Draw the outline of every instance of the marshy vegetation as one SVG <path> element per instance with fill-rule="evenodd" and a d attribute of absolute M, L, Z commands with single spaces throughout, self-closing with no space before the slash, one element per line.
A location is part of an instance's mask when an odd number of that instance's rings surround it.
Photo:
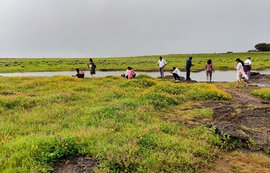
<path fill-rule="evenodd" d="M 54 71 L 74 71 L 75 68 L 78 68 L 86 70 L 87 68 L 88 58 L 28 58 L 15 58 L 7 59 L 1 58 L 0 63 L 0 72 L 31 72 Z M 212 59 L 214 65 L 216 70 L 234 70 L 235 60 L 237 58 L 244 60 L 248 57 L 252 57 L 252 69 L 262 70 L 263 69 L 270 69 L 270 52 L 249 52 L 247 53 L 226 53 L 204 54 L 193 54 L 193 64 L 192 71 L 200 71 L 204 70 L 205 63 L 208 59 Z M 104 71 L 115 70 L 125 70 L 128 66 L 132 66 L 136 71 L 158 71 L 156 63 L 159 58 L 159 55 L 155 56 L 127 57 L 116 58 L 94 58 L 98 70 Z M 168 62 L 166 69 L 170 69 L 174 66 L 179 68 L 183 70 L 185 68 L 185 64 L 186 60 L 189 55 L 185 54 L 173 54 L 169 55 L 163 55 L 164 59 Z"/>
<path fill-rule="evenodd" d="M 200 125 L 189 127 L 184 123 L 184 119 L 193 116 L 200 118 L 211 118 L 213 112 L 207 108 L 189 109 L 183 115 L 173 111 L 187 105 L 191 106 L 199 101 L 214 100 L 230 100 L 231 96 L 220 90 L 216 86 L 208 84 L 175 84 L 170 82 L 152 78 L 141 74 L 136 80 L 128 80 L 118 77 L 111 77 L 83 80 L 70 77 L 58 76 L 49 78 L 35 77 L 16 77 L 0 78 L 0 172 L 47 172 L 52 170 L 54 165 L 66 157 L 80 155 L 92 157 L 98 162 L 97 172 L 182 172 L 196 172 L 202 167 L 213 161 L 223 149 L 236 147 L 240 143 L 233 141 L 228 135 L 220 136 L 214 133 L 213 129 Z M 163 117 L 176 116 L 178 121 Z"/>

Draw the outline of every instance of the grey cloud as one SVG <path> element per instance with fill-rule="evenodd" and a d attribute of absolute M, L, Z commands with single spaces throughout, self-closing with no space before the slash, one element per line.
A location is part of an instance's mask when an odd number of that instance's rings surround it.
<path fill-rule="evenodd" d="M 269 30 L 270 26 L 269 20 L 270 12 L 270 1 L 265 0 L 173 0 L 0 0 L 0 57 L 85 57 L 145 55 L 173 53 L 192 53 L 215 52 L 238 51 L 246 51 L 253 48 L 254 44 L 261 42 L 269 42 L 270 38 L 270 34 Z"/>

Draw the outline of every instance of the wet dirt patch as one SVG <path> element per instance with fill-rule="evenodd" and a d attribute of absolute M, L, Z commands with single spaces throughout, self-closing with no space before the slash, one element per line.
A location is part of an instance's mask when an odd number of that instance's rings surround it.
<path fill-rule="evenodd" d="M 0 95 L 3 96 L 7 96 L 5 97 L 16 95 L 14 93 L 8 92 L 1 92 Z"/>
<path fill-rule="evenodd" d="M 53 173 L 92 173 L 94 169 L 98 167 L 98 163 L 97 160 L 87 157 L 79 156 L 77 157 L 73 157 L 66 159 L 63 163 L 57 164 L 54 168 Z"/>
<path fill-rule="evenodd" d="M 223 108 L 214 108 L 215 115 L 214 118 L 214 124 L 217 128 L 220 133 L 226 133 L 235 138 L 241 139 L 242 141 L 246 141 L 250 139 L 254 141 L 258 147 L 265 149 L 270 147 L 269 135 L 270 133 L 270 107 L 261 108 L 247 109 L 243 109 L 240 111 L 235 110 L 231 107 Z"/>
<path fill-rule="evenodd" d="M 259 86 L 260 87 L 270 87 L 270 75 L 266 74 L 261 74 L 257 73 L 259 74 L 255 74 L 251 77 L 250 82 L 255 84 Z"/>
<path fill-rule="evenodd" d="M 258 97 L 254 97 L 250 94 L 253 90 L 259 88 L 252 86 L 247 87 L 233 88 L 225 88 L 221 87 L 220 89 L 232 95 L 233 100 L 229 101 L 211 101 L 201 104 L 206 107 L 212 108 L 213 114 L 212 125 L 216 127 L 218 133 L 228 133 L 231 137 L 239 139 L 242 141 L 249 141 L 251 140 L 255 142 L 256 146 L 260 149 L 268 150 L 270 147 L 270 107 L 269 102 L 265 101 Z M 265 84 L 270 84 L 270 75 L 258 75 L 251 80 L 254 82 L 261 82 Z"/>

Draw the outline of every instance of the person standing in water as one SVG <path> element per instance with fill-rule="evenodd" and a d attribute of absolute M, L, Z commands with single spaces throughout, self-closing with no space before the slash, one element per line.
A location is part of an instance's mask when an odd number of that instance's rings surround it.
<path fill-rule="evenodd" d="M 161 56 L 157 63 L 158 64 L 161 77 L 162 78 L 164 78 L 164 67 L 166 66 L 167 62 L 163 59 L 162 58 Z"/>
<path fill-rule="evenodd" d="M 90 70 L 90 77 L 95 77 L 93 76 L 97 73 L 95 72 L 96 66 L 92 58 L 91 59 L 90 57 L 88 66 Z"/>
<path fill-rule="evenodd" d="M 192 62 L 192 56 L 190 56 L 186 61 L 186 80 L 191 80 L 190 75 L 190 70 L 193 65 Z"/>
<path fill-rule="evenodd" d="M 210 82 L 211 84 L 212 80 L 212 73 L 214 72 L 213 63 L 212 65 L 212 61 L 210 58 L 207 62 L 206 66 L 205 64 L 205 69 L 207 78 L 207 82 Z"/>
<path fill-rule="evenodd" d="M 243 80 L 243 76 L 245 79 L 249 79 L 248 78 L 244 71 L 244 62 L 238 58 L 236 60 L 236 67 L 235 65 L 236 73 L 236 77 L 237 83 L 236 87 L 238 87 L 240 83 L 242 83 L 246 86 L 248 86 L 248 84 Z"/>

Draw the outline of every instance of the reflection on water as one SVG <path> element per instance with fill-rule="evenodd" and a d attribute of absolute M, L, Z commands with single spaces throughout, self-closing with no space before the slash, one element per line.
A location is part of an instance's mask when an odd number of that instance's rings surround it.
<path fill-rule="evenodd" d="M 63 71 L 61 72 L 35 72 L 15 73 L 0 73 L 0 76 L 14 77 L 23 76 L 32 76 L 47 77 L 59 75 L 65 75 L 70 76 L 75 74 L 75 72 L 71 71 Z M 228 82 L 235 81 L 236 77 L 236 72 L 234 71 L 216 71 L 213 74 L 212 80 L 215 81 L 221 82 L 222 81 L 226 81 Z M 121 74 L 124 74 L 124 71 L 97 71 L 95 77 L 117 76 L 121 76 Z M 206 81 L 206 75 L 204 71 L 200 72 L 191 72 L 191 79 L 193 80 L 202 81 Z M 161 73 L 157 72 L 136 72 L 138 76 L 140 74 L 145 74 L 149 75 L 153 77 L 159 77 Z M 255 71 L 264 74 L 270 74 L 270 71 Z M 90 77 L 90 72 L 85 71 L 86 77 Z M 186 73 L 185 72 L 181 72 L 181 76 L 185 77 Z M 165 75 L 171 75 L 171 73 L 165 71 Z"/>

